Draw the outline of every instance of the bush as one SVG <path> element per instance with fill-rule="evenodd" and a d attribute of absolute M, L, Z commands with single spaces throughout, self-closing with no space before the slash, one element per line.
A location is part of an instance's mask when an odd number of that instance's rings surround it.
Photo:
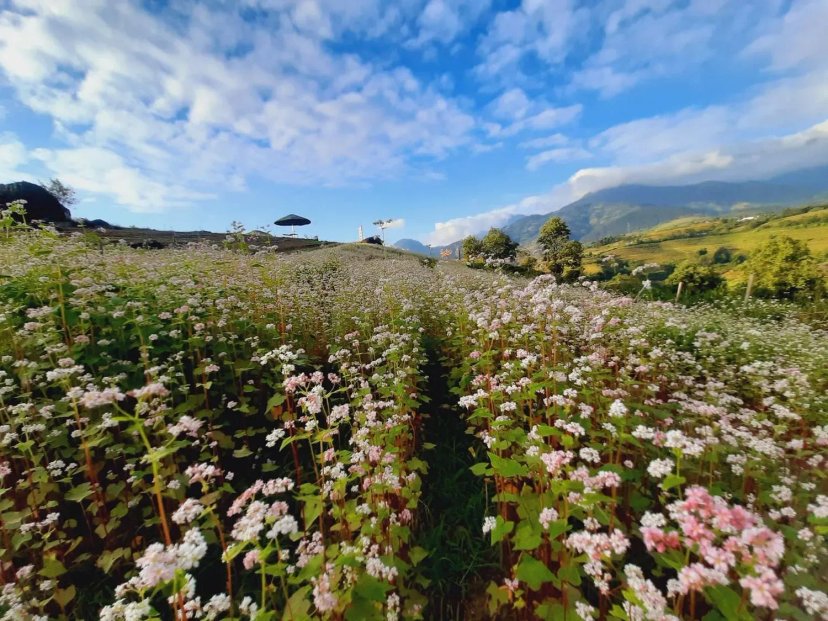
<path fill-rule="evenodd" d="M 516 255 L 518 244 L 513 241 L 510 237 L 501 230 L 497 228 L 491 228 L 481 242 L 482 252 L 487 258 L 496 259 L 513 259 Z"/>
<path fill-rule="evenodd" d="M 713 262 L 716 264 L 724 264 L 732 262 L 733 256 L 731 250 L 725 247 L 720 247 L 713 253 Z"/>
<path fill-rule="evenodd" d="M 723 277 L 711 267 L 697 264 L 689 261 L 685 261 L 677 266 L 675 270 L 666 280 L 666 284 L 677 285 L 683 281 L 685 289 L 696 293 L 713 290 L 723 285 L 724 281 Z"/>
<path fill-rule="evenodd" d="M 773 237 L 767 244 L 752 254 L 742 266 L 741 270 L 745 279 L 754 273 L 754 291 L 756 295 L 791 299 L 799 297 L 811 297 L 820 295 L 825 289 L 825 278 L 806 244 L 787 236 Z"/>

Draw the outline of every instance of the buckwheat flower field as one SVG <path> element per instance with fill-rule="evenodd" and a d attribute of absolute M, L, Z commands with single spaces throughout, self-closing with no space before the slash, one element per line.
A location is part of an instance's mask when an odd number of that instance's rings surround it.
<path fill-rule="evenodd" d="M 95 244 L 32 230 L 2 240 L 0 250 L 0 610 L 3 620 L 90 619 L 134 621 L 145 619 L 357 620 L 442 619 L 795 620 L 828 619 L 828 462 L 828 333 L 757 302 L 745 307 L 684 307 L 613 295 L 592 284 L 558 285 L 551 277 L 523 280 L 375 248 L 344 246 L 295 254 L 243 254 L 205 245 L 153 251 Z M 449 589 L 445 576 L 452 564 L 465 564 Z M 465 511 L 469 518 L 448 523 L 441 516 Z"/>

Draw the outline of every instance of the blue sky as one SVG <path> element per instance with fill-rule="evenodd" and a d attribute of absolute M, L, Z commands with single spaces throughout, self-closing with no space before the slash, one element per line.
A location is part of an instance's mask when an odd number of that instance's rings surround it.
<path fill-rule="evenodd" d="M 72 212 L 77 216 L 162 228 L 226 230 L 234 219 L 254 229 L 292 211 L 314 220 L 308 232 L 326 239 L 349 240 L 380 217 L 397 220 L 387 235 L 443 244 L 502 223 L 517 214 L 550 212 L 591 191 L 624 183 L 674 184 L 711 179 L 753 179 L 828 162 L 828 3 L 824 0 L 401 0 L 219 0 L 197 3 L 184 0 L 0 0 L 0 181 L 58 177 L 77 189 L 82 199 Z"/>

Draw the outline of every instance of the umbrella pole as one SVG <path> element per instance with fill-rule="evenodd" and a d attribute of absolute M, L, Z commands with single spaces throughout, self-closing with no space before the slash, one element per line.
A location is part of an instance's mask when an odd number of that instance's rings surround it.
<path fill-rule="evenodd" d="M 294 237 L 296 236 L 295 231 L 295 225 L 291 225 L 291 229 L 292 231 L 291 236 Z"/>

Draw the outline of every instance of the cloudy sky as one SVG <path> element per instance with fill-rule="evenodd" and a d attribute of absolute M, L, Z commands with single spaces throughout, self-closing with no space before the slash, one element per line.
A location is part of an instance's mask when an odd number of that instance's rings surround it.
<path fill-rule="evenodd" d="M 751 179 L 828 162 L 828 0 L 329 0 L 0 0 L 0 182 L 57 176 L 80 191 L 75 215 L 164 228 L 226 230 L 233 219 L 255 228 L 293 211 L 313 219 L 312 235 L 346 241 L 377 218 L 396 218 L 398 227 L 387 235 L 443 243 L 502 223 L 514 214 L 550 212 L 590 191 L 629 182 L 669 184 L 711 179 Z"/>

